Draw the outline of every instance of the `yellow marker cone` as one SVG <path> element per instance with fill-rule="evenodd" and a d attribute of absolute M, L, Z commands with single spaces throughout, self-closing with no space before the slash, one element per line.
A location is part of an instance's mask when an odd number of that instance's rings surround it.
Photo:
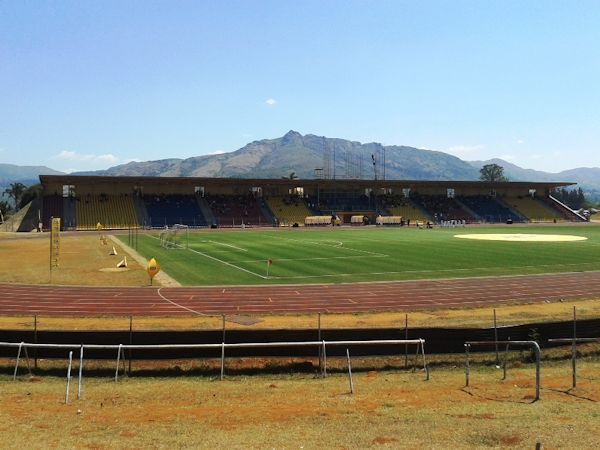
<path fill-rule="evenodd" d="M 150 278 L 150 285 L 152 285 L 152 281 L 154 277 L 160 270 L 160 266 L 158 262 L 157 262 L 155 258 L 152 258 L 148 261 L 147 266 L 147 272 Z"/>

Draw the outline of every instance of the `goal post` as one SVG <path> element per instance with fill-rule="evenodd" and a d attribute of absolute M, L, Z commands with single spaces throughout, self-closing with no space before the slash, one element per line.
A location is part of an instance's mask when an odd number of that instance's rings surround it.
<path fill-rule="evenodd" d="M 175 224 L 170 227 L 166 227 L 160 234 L 160 247 L 167 249 L 187 249 L 189 244 L 189 234 L 188 236 L 189 228 L 187 225 Z"/>

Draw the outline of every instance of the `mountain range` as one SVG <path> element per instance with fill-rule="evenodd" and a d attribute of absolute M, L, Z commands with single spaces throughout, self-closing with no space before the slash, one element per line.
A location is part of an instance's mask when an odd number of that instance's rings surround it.
<path fill-rule="evenodd" d="M 315 169 L 319 169 L 336 178 L 358 178 L 373 179 L 376 169 L 379 179 L 383 176 L 382 168 L 384 164 L 383 157 L 385 153 L 385 178 L 390 179 L 438 180 L 478 180 L 479 170 L 484 164 L 494 163 L 503 167 L 506 176 L 512 181 L 562 181 L 575 182 L 592 198 L 600 198 L 600 168 L 581 168 L 551 173 L 522 168 L 501 159 L 468 162 L 446 153 L 405 146 L 384 146 L 378 143 L 363 143 L 335 138 L 329 138 L 309 134 L 303 135 L 295 131 L 290 131 L 280 138 L 254 141 L 233 152 L 193 157 L 185 159 L 174 158 L 143 162 L 132 162 L 97 171 L 73 173 L 73 175 L 202 177 L 275 178 L 294 176 L 299 178 L 310 179 L 317 177 Z M 20 181 L 29 177 L 33 182 L 38 174 L 60 174 L 60 172 L 44 167 L 23 167 L 0 164 L 0 186 L 16 181 Z"/>
<path fill-rule="evenodd" d="M 39 183 L 39 175 L 59 175 L 64 173 L 44 166 L 21 166 L 10 164 L 0 163 L 0 200 L 8 199 L 4 194 L 5 189 L 12 183 L 20 182 L 26 186 L 30 186 Z"/>

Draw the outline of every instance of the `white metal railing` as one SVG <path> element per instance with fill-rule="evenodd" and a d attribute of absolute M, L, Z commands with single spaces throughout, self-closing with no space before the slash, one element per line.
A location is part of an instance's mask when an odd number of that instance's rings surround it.
<path fill-rule="evenodd" d="M 425 339 L 404 339 L 402 340 L 362 340 L 328 341 L 323 340 L 313 341 L 271 342 L 239 343 L 185 344 L 156 344 L 152 345 L 116 344 L 64 344 L 13 342 L 0 342 L 0 347 L 11 348 L 18 348 L 17 358 L 13 378 L 15 380 L 23 349 L 27 360 L 27 366 L 30 374 L 31 372 L 27 348 L 52 349 L 62 349 L 69 350 L 69 365 L 67 373 L 67 385 L 64 403 L 68 403 L 68 395 L 71 377 L 71 371 L 73 351 L 79 349 L 80 353 L 78 384 L 78 398 L 80 400 L 83 368 L 83 359 L 84 349 L 91 350 L 117 350 L 115 381 L 118 380 L 120 360 L 125 364 L 124 350 L 199 349 L 221 349 L 221 366 L 220 379 L 224 379 L 225 359 L 225 349 L 260 348 L 303 347 L 317 347 L 320 351 L 319 357 L 323 360 L 322 375 L 326 376 L 327 372 L 326 365 L 326 346 L 400 345 L 416 345 L 415 359 L 421 354 L 423 363 L 423 368 L 426 374 L 426 380 L 429 380 L 429 368 L 426 362 L 424 346 Z"/>
<path fill-rule="evenodd" d="M 540 377 L 540 359 L 541 351 L 539 345 L 536 341 L 512 341 L 508 340 L 504 341 L 496 341 L 468 341 L 464 343 L 466 360 L 465 363 L 465 387 L 469 387 L 470 377 L 469 379 L 470 365 L 469 355 L 471 346 L 486 346 L 502 344 L 506 345 L 508 351 L 508 346 L 526 346 L 532 348 L 535 354 L 535 359 L 536 369 L 535 373 L 536 383 L 536 392 L 534 401 L 538 401 L 540 398 L 540 388 L 541 384 Z"/>

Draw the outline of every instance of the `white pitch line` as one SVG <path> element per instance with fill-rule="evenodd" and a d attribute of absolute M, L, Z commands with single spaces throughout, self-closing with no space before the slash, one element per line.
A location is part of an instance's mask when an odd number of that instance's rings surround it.
<path fill-rule="evenodd" d="M 276 260 L 277 262 L 286 261 L 306 261 L 321 260 L 344 259 L 372 258 L 379 258 L 390 257 L 387 255 L 380 254 L 382 255 L 352 255 L 348 256 L 326 257 L 302 258 L 277 258 Z M 249 263 L 264 262 L 264 259 L 260 259 L 258 260 L 243 260 L 237 262 L 244 263 Z"/>
<path fill-rule="evenodd" d="M 220 242 L 211 240 L 203 241 L 205 242 L 209 242 L 215 244 L 229 247 L 242 251 L 247 252 L 248 250 L 234 245 Z"/>
<path fill-rule="evenodd" d="M 263 279 L 266 279 L 266 276 L 258 274 L 242 267 L 240 267 L 236 265 L 220 259 L 210 255 L 204 253 L 190 248 L 187 249 L 187 250 L 216 261 L 234 268 L 245 272 Z"/>
<path fill-rule="evenodd" d="M 302 244 L 311 244 L 319 246 L 325 246 L 352 251 L 374 256 L 389 256 L 389 255 L 373 252 L 346 247 L 338 246 L 340 245 L 335 245 L 327 244 L 327 242 L 338 242 L 336 241 L 327 240 L 323 241 L 306 241 L 297 239 L 280 237 L 281 236 L 272 236 L 273 238 L 288 241 L 296 242 Z"/>
<path fill-rule="evenodd" d="M 506 269 L 506 267 L 475 267 L 471 268 L 439 269 L 396 271 L 372 272 L 336 273 L 336 274 L 310 275 L 286 276 L 270 276 L 269 278 L 281 280 L 290 279 L 317 278 L 346 277 L 353 276 L 376 275 L 410 274 L 438 273 L 441 272 L 466 272 L 484 270 L 484 271 L 493 270 Z M 593 263 L 573 263 L 571 264 L 550 264 L 535 266 L 512 266 L 513 269 L 522 269 L 548 267 L 567 267 L 574 266 L 578 267 L 582 265 L 595 264 Z M 560 274 L 562 272 L 555 272 L 545 273 L 536 273 L 526 274 L 525 276 Z M 503 276 L 520 276 L 516 274 L 509 274 L 507 275 L 500 275 Z M 497 276 L 490 273 L 490 275 L 481 275 L 485 277 Z M 422 281 L 420 280 L 410 280 L 413 281 Z"/>
<path fill-rule="evenodd" d="M 266 276 L 258 274 L 247 269 L 237 266 L 236 265 L 220 259 L 202 252 L 189 248 L 187 248 L 188 251 L 193 252 L 205 257 L 216 261 L 226 265 L 245 272 L 263 279 L 266 279 Z M 153 236 L 151 236 L 158 240 L 160 240 L 159 239 Z"/>
<path fill-rule="evenodd" d="M 175 306 L 181 308 L 197 315 L 203 316 L 207 315 L 205 314 L 197 311 L 179 304 L 170 300 L 167 298 L 160 292 L 162 288 L 157 289 L 157 293 L 162 299 Z"/>

